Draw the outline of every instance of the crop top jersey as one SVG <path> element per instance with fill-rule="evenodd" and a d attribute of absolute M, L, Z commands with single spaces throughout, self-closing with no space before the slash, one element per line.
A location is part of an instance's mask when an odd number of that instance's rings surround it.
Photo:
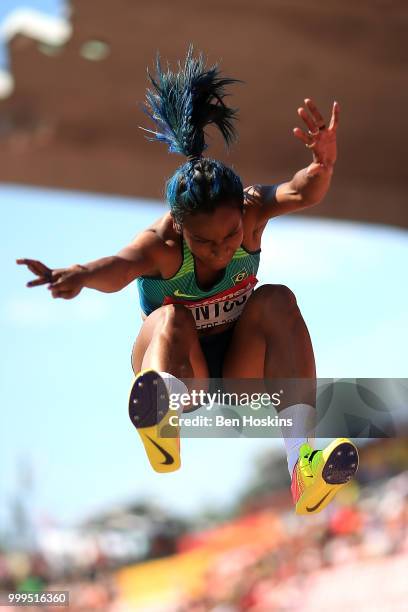
<path fill-rule="evenodd" d="M 137 278 L 137 282 L 140 304 L 143 312 L 148 315 L 160 306 L 170 304 L 181 304 L 190 309 L 194 317 L 197 329 L 203 330 L 234 321 L 238 319 L 257 282 L 256 274 L 258 270 L 261 249 L 254 251 L 248 251 L 241 245 L 235 252 L 231 260 L 224 271 L 223 277 L 208 290 L 201 289 L 197 283 L 194 258 L 183 237 L 183 260 L 179 269 L 173 277 L 165 279 L 159 276 L 141 276 Z"/>

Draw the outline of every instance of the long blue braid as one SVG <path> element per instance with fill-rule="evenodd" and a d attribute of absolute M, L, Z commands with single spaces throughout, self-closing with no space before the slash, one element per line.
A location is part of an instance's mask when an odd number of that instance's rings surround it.
<path fill-rule="evenodd" d="M 166 142 L 170 152 L 182 154 L 188 158 L 187 162 L 178 168 L 166 184 L 166 197 L 175 221 L 181 225 L 186 214 L 192 214 L 200 212 L 211 213 L 220 203 L 238 206 L 242 209 L 243 203 L 243 187 L 240 178 L 228 167 L 218 160 L 201 157 L 206 148 L 204 128 L 212 123 L 219 129 L 228 147 L 237 137 L 233 122 L 236 118 L 237 110 L 227 107 L 223 101 L 226 95 L 225 87 L 240 81 L 229 78 L 221 78 L 217 64 L 207 69 L 202 53 L 197 58 L 193 57 L 194 47 L 190 44 L 184 64 L 178 63 L 178 72 L 172 72 L 168 66 L 166 72 L 162 69 L 159 54 L 156 58 L 156 77 L 147 72 L 153 88 L 147 90 L 145 111 L 157 126 L 156 130 L 144 130 L 154 135 L 148 139 Z"/>

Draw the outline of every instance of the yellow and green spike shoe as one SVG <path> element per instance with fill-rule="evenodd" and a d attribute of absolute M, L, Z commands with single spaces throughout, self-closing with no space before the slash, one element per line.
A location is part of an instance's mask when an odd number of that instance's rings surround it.
<path fill-rule="evenodd" d="M 353 443 L 346 438 L 338 438 L 322 450 L 313 450 L 310 445 L 306 443 L 301 446 L 299 452 L 299 458 L 293 470 L 291 489 L 297 515 L 311 514 L 320 512 L 331 502 L 334 497 L 351 479 L 357 471 L 359 459 L 357 449 Z"/>
<path fill-rule="evenodd" d="M 180 452 L 180 443 L 178 419 L 178 412 L 169 409 L 169 397 L 166 385 L 159 373 L 153 370 L 145 370 L 138 373 L 132 385 L 129 397 L 129 416 L 132 423 L 136 428 L 141 438 L 151 465 L 156 472 L 174 472 L 181 466 Z"/>

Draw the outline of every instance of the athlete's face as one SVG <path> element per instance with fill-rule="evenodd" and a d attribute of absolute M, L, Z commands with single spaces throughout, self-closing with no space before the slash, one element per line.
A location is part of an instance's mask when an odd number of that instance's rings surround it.
<path fill-rule="evenodd" d="M 231 260 L 234 253 L 239 247 L 243 240 L 243 215 L 241 211 L 238 207 L 226 206 L 220 206 L 211 214 L 199 214 L 186 216 L 183 225 L 183 234 L 188 245 L 192 253 L 204 264 L 214 270 L 220 270 L 226 267 Z"/>

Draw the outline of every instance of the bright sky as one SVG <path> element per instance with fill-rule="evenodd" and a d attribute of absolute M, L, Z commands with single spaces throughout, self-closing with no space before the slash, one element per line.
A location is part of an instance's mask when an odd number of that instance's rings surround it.
<path fill-rule="evenodd" d="M 165 211 L 164 205 L 116 197 L 36 189 L 4 185 L 0 189 L 3 228 L 0 250 L 4 270 L 0 291 L 0 320 L 3 354 L 0 372 L 0 531 L 12 495 L 16 490 L 16 465 L 22 456 L 32 463 L 35 475 L 32 509 L 38 517 L 48 515 L 63 523 L 71 523 L 97 510 L 136 498 L 154 499 L 172 510 L 187 514 L 204 505 L 227 505 L 245 484 L 258 451 L 270 447 L 284 452 L 281 440 L 224 440 L 186 439 L 182 441 L 182 470 L 173 474 L 158 475 L 151 470 L 137 434 L 127 417 L 127 397 L 132 378 L 129 353 L 141 323 L 135 283 L 115 295 L 86 289 L 73 301 L 53 300 L 44 287 L 29 289 L 24 286 L 32 274 L 14 263 L 19 256 L 39 259 L 51 267 L 62 267 L 115 253 L 143 228 Z M 406 265 L 408 260 L 408 234 L 397 229 L 303 218 L 294 215 L 271 221 L 264 237 L 259 282 L 287 284 L 295 293 L 313 339 L 319 377 L 407 377 L 406 347 L 408 342 Z"/>

